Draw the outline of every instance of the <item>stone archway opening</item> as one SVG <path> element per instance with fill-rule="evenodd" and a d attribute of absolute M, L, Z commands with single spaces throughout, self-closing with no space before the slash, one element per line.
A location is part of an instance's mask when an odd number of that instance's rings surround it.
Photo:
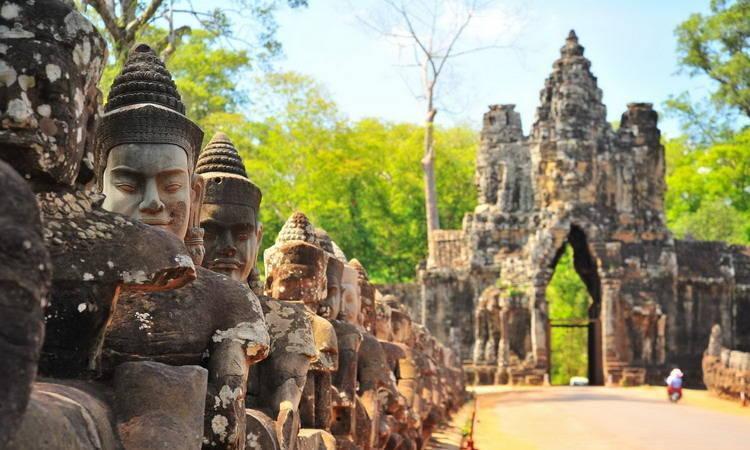
<path fill-rule="evenodd" d="M 567 384 L 571 376 L 587 376 L 590 385 L 604 385 L 602 342 L 601 307 L 601 285 L 595 260 L 590 252 L 585 233 L 581 227 L 572 225 L 566 241 L 557 251 L 550 266 L 553 274 L 547 289 L 546 296 L 548 303 L 549 318 L 548 343 L 550 378 L 555 384 Z M 561 260 L 565 267 L 559 267 Z"/>

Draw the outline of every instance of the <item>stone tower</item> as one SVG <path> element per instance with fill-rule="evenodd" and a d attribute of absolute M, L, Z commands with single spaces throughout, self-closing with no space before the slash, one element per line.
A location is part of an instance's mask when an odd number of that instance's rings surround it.
<path fill-rule="evenodd" d="M 700 354 L 705 346 L 713 323 L 721 323 L 735 345 L 750 346 L 750 302 L 744 291 L 749 249 L 718 243 L 673 240 L 664 218 L 665 163 L 656 114 L 650 103 L 630 103 L 616 131 L 607 121 L 600 88 L 574 31 L 570 32 L 540 94 L 540 103 L 529 135 L 524 137 L 520 117 L 512 105 L 493 105 L 485 115 L 476 165 L 477 208 L 465 217 L 462 231 L 442 231 L 446 242 L 436 246 L 441 266 L 420 271 L 423 308 L 443 314 L 426 315 L 425 322 L 437 336 L 447 335 L 451 328 L 465 329 L 475 316 L 466 305 L 475 304 L 487 286 L 497 285 L 501 290 L 499 304 L 508 329 L 494 332 L 510 343 L 511 355 L 496 358 L 505 374 L 498 378 L 529 383 L 541 382 L 549 369 L 551 321 L 545 291 L 567 244 L 573 248 L 575 269 L 592 297 L 587 319 L 582 319 L 589 332 L 589 376 L 594 384 L 637 384 L 660 378 L 669 363 L 688 369 L 689 381 L 700 381 Z M 453 256 L 455 240 L 462 240 L 461 258 L 440 258 L 442 248 Z M 468 358 L 473 339 L 464 332 L 463 353 Z"/>

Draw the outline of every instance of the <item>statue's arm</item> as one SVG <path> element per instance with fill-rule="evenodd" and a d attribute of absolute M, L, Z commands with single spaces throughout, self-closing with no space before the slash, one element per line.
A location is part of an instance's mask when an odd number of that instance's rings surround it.
<path fill-rule="evenodd" d="M 223 339 L 216 343 L 216 335 L 209 359 L 209 375 L 204 423 L 204 448 L 236 449 L 240 450 L 244 449 L 245 433 L 245 393 L 250 364 L 243 343 L 231 338 Z"/>

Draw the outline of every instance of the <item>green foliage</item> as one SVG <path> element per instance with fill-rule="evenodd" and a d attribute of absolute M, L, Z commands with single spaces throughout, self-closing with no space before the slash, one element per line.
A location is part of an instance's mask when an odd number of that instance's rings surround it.
<path fill-rule="evenodd" d="M 264 248 L 270 246 L 284 222 L 295 209 L 305 212 L 317 226 L 323 227 L 350 257 L 361 259 L 375 281 L 401 281 L 413 278 L 416 264 L 426 255 L 422 175 L 420 165 L 423 128 L 417 125 L 390 123 L 374 119 L 351 122 L 343 118 L 324 90 L 311 78 L 295 73 L 267 75 L 253 92 L 262 92 L 263 103 L 254 101 L 257 115 L 266 116 L 263 121 L 249 122 L 240 115 L 224 113 L 210 115 L 201 123 L 209 134 L 221 130 L 229 134 L 243 155 L 250 177 L 265 193 L 260 214 L 265 229 Z M 463 214 L 471 209 L 475 200 L 472 178 L 477 132 L 466 127 L 436 128 L 438 189 L 441 193 L 441 220 L 445 227 L 459 228 Z"/>
<path fill-rule="evenodd" d="M 590 298 L 584 284 L 576 272 L 573 263 L 573 252 L 571 247 L 567 245 L 564 253 L 556 265 L 554 274 L 546 290 L 546 296 L 548 304 L 550 320 L 561 319 L 583 319 L 588 318 L 588 309 L 590 302 Z M 572 376 L 587 376 L 588 336 L 586 328 L 559 328 L 553 327 L 551 331 L 551 384 L 567 384 Z"/>
<path fill-rule="evenodd" d="M 739 109 L 745 115 L 750 117 L 750 40 L 750 0 L 711 0 L 709 15 L 693 14 L 676 28 L 678 57 L 682 66 L 691 74 L 695 75 L 699 74 L 706 75 L 717 83 L 717 88 L 712 94 L 712 99 L 719 104 Z"/>
<path fill-rule="evenodd" d="M 720 240 L 741 244 L 750 244 L 750 169 L 750 130 L 739 133 L 730 140 L 703 148 L 695 149 L 688 145 L 685 138 L 666 141 L 667 173 L 666 215 L 668 224 L 678 237 L 690 237 L 703 240 Z"/>
<path fill-rule="evenodd" d="M 201 30 L 195 30 L 167 61 L 167 66 L 175 78 L 178 89 L 186 106 L 188 115 L 199 121 L 213 113 L 234 111 L 247 100 L 245 92 L 237 88 L 241 75 L 250 65 L 250 59 L 246 50 L 233 51 L 220 47 L 215 36 Z"/>
<path fill-rule="evenodd" d="M 296 210 L 304 211 L 317 226 L 323 227 L 349 256 L 361 259 L 374 281 L 393 282 L 413 279 L 416 265 L 426 256 L 426 233 L 422 171 L 420 163 L 424 134 L 422 126 L 369 119 L 353 122 L 343 117 L 324 88 L 311 78 L 297 73 L 268 73 L 248 85 L 253 96 L 248 97 L 238 85 L 240 78 L 247 75 L 250 62 L 249 53 L 222 47 L 216 34 L 197 30 L 183 37 L 167 62 L 187 108 L 187 115 L 201 125 L 208 141 L 217 130 L 226 132 L 243 155 L 250 178 L 264 191 L 260 217 L 265 227 L 263 249 L 271 245 L 285 220 Z M 472 180 L 477 140 L 477 132 L 465 126 L 435 129 L 437 187 L 440 194 L 440 218 L 444 228 L 460 228 L 463 215 L 474 207 L 476 195 Z M 151 27 L 143 31 L 140 39 L 160 51 L 165 43 L 165 30 Z M 119 69 L 114 62 L 108 69 L 102 87 L 108 89 Z"/>
<path fill-rule="evenodd" d="M 677 96 L 671 96 L 664 104 L 666 115 L 677 119 L 683 133 L 691 147 L 704 147 L 731 139 L 738 119 L 738 114 L 731 108 L 705 99 L 701 100 L 694 100 L 689 93 L 685 92 Z"/>
<path fill-rule="evenodd" d="M 92 20 L 108 41 L 113 63 L 121 64 L 131 46 L 137 42 L 141 42 L 148 30 L 153 28 L 172 29 L 172 40 L 165 31 L 160 40 L 152 43 L 162 51 L 166 49 L 169 54 L 182 43 L 180 38 L 198 31 L 209 32 L 213 37 L 235 42 L 241 42 L 260 64 L 265 65 L 274 57 L 280 54 L 282 47 L 276 36 L 278 28 L 276 14 L 281 7 L 299 8 L 308 6 L 308 0 L 231 0 L 221 7 L 201 7 L 200 3 L 189 0 L 176 0 L 169 2 L 158 0 L 135 0 L 127 3 L 92 0 L 75 0 L 76 7 Z M 239 39 L 236 35 L 234 27 L 240 23 L 245 34 L 251 36 L 249 40 Z M 198 27 L 193 26 L 197 21 Z"/>

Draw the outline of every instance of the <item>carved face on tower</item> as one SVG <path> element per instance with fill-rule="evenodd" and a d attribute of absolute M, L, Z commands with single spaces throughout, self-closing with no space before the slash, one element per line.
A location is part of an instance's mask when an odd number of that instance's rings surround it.
<path fill-rule="evenodd" d="M 144 44 L 139 44 L 132 49 L 121 73 L 114 81 L 105 111 L 97 129 L 96 161 L 101 190 L 106 196 L 103 208 L 165 229 L 181 238 L 185 237 L 189 226 L 198 222 L 199 208 L 203 193 L 203 180 L 194 173 L 194 165 L 203 134 L 199 127 L 183 115 L 185 110 L 170 74 L 151 48 Z"/>
<path fill-rule="evenodd" d="M 221 272 L 237 281 L 244 282 L 255 266 L 262 237 L 262 228 L 257 219 L 261 198 L 261 190 L 248 179 L 241 157 L 225 133 L 217 133 L 202 152 L 195 171 L 205 180 L 205 193 L 200 216 L 200 224 L 204 231 L 204 244 L 206 253 L 202 265 L 214 271 Z"/>
<path fill-rule="evenodd" d="M 267 273 L 265 291 L 267 295 L 280 300 L 302 301 L 311 312 L 317 313 L 321 303 L 326 297 L 326 272 L 328 255 L 317 244 L 313 228 L 306 216 L 299 212 L 295 212 L 287 221 L 280 232 L 274 245 L 266 250 L 264 254 L 264 262 Z"/>
<path fill-rule="evenodd" d="M 2 126 L 0 133 L 0 158 L 8 162 L 26 179 L 34 184 L 71 185 L 76 181 L 83 157 L 90 147 L 98 96 L 97 84 L 106 58 L 106 46 L 103 39 L 88 20 L 64 2 L 48 0 L 38 0 L 34 2 L 4 2 L 0 19 L 0 38 L 2 42 L 0 56 L 0 119 Z"/>

